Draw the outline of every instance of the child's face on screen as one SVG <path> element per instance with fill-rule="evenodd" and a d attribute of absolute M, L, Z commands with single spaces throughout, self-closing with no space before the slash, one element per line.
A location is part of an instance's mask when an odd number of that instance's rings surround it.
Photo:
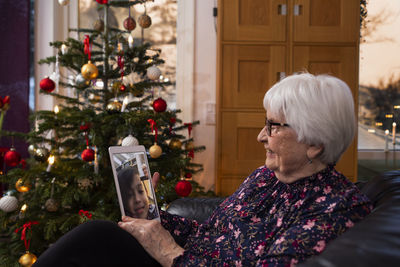
<path fill-rule="evenodd" d="M 149 206 L 148 197 L 145 189 L 143 184 L 140 179 L 139 175 L 133 175 L 133 181 L 131 185 L 131 189 L 129 194 L 128 195 L 129 200 L 128 201 L 128 208 L 132 214 L 133 218 L 138 218 L 147 219 Z"/>

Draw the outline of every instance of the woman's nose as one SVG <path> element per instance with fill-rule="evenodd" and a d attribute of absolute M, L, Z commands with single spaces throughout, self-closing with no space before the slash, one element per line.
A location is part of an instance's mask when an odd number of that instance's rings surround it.
<path fill-rule="evenodd" d="M 257 141 L 263 143 L 268 142 L 268 136 L 266 132 L 266 127 L 267 126 L 263 127 L 257 137 Z"/>

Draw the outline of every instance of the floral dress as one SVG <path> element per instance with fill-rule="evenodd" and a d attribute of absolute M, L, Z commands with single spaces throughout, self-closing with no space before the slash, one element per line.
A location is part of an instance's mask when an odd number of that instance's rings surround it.
<path fill-rule="evenodd" d="M 225 200 L 203 224 L 174 215 L 163 212 L 161 216 L 163 226 L 175 237 L 186 239 L 184 254 L 174 259 L 174 266 L 291 266 L 303 261 L 310 256 L 318 254 L 323 251 L 329 241 L 335 238 L 371 212 L 372 206 L 366 196 L 359 192 L 357 187 L 331 166 L 320 172 L 290 184 L 286 184 L 278 180 L 273 171 L 265 167 L 258 168 L 246 179 L 236 192 Z"/>

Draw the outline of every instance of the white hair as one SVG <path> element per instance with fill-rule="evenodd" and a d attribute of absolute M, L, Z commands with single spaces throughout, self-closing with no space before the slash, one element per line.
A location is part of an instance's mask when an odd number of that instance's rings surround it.
<path fill-rule="evenodd" d="M 351 91 L 347 84 L 341 80 L 332 76 L 326 75 L 319 75 L 315 76 L 308 73 L 303 73 L 289 76 L 274 85 L 265 95 L 263 103 L 265 109 L 270 111 L 274 115 L 283 117 L 293 130 L 296 132 L 299 142 L 311 145 L 322 145 L 324 149 L 320 156 L 321 161 L 327 164 L 336 163 L 347 148 L 351 143 L 354 137 L 356 126 L 354 103 Z"/>

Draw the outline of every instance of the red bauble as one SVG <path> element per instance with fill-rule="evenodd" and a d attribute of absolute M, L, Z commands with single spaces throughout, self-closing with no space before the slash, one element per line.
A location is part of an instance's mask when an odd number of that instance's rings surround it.
<path fill-rule="evenodd" d="M 4 161 L 8 166 L 13 167 L 17 166 L 19 164 L 21 160 L 21 155 L 14 149 L 16 148 L 11 148 L 10 150 L 5 153 L 4 157 Z"/>
<path fill-rule="evenodd" d="M 45 91 L 49 93 L 53 91 L 55 88 L 55 82 L 48 77 L 46 77 L 40 81 L 40 88 Z"/>
<path fill-rule="evenodd" d="M 126 90 L 126 86 L 122 84 L 120 87 L 120 91 L 122 91 L 122 92 Z"/>
<path fill-rule="evenodd" d="M 93 149 L 89 148 L 85 149 L 82 153 L 81 156 L 84 161 L 89 162 L 94 160 L 95 152 Z"/>
<path fill-rule="evenodd" d="M 187 197 L 191 192 L 192 191 L 192 187 L 191 183 L 185 180 L 182 180 L 178 182 L 175 187 L 175 190 L 178 195 L 182 197 Z"/>
<path fill-rule="evenodd" d="M 166 110 L 167 106 L 167 105 L 166 101 L 161 98 L 159 98 L 153 101 L 153 106 L 152 104 L 154 111 L 159 112 L 164 112 Z"/>
<path fill-rule="evenodd" d="M 129 17 L 124 20 L 123 25 L 126 30 L 131 31 L 135 29 L 136 27 L 136 22 L 133 18 L 129 16 Z"/>
<path fill-rule="evenodd" d="M 108 0 L 96 0 L 97 3 L 102 4 L 107 4 L 108 2 Z"/>

